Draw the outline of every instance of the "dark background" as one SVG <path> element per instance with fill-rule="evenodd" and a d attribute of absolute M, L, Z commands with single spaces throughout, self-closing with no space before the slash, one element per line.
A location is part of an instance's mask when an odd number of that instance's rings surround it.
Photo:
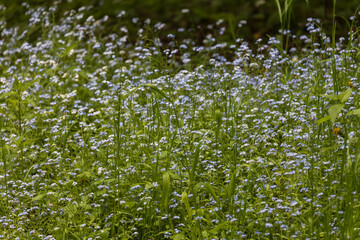
<path fill-rule="evenodd" d="M 231 41 L 236 37 L 244 38 L 250 41 L 267 35 L 276 35 L 281 27 L 279 17 L 277 5 L 275 0 L 165 0 L 61 0 L 55 17 L 60 17 L 64 12 L 70 9 L 76 9 L 82 6 L 91 4 L 95 7 L 86 13 L 87 14 L 99 18 L 106 15 L 110 17 L 108 27 L 106 31 L 114 31 L 113 27 L 120 20 L 114 17 L 122 10 L 126 10 L 126 18 L 131 22 L 132 17 L 138 17 L 140 21 L 150 18 L 153 24 L 159 21 L 166 23 L 166 30 L 175 32 L 179 27 L 199 29 L 211 23 L 213 24 L 220 19 L 224 19 L 224 23 L 230 31 L 227 31 L 224 37 Z M 331 33 L 332 22 L 333 0 L 294 0 L 293 2 L 290 23 L 290 28 L 292 32 L 298 35 L 306 32 L 305 24 L 308 17 L 316 18 L 320 18 L 323 24 L 324 31 Z M 21 6 L 22 2 L 26 2 L 33 6 L 50 6 L 53 1 L 39 0 L 30 0 L 26 1 L 16 0 L 0 0 L 7 8 L 5 15 L 0 17 L 7 21 L 9 25 L 25 25 L 28 17 L 24 15 L 24 10 Z M 347 33 L 349 29 L 346 22 L 343 18 L 348 19 L 353 15 L 357 15 L 360 0 L 337 0 L 336 7 L 337 34 L 343 36 Z M 247 25 L 239 29 L 237 26 L 240 20 L 247 20 Z M 191 10 L 188 14 L 181 13 L 182 8 Z M 199 39 L 204 37 L 200 30 L 199 35 Z M 284 0 L 279 1 L 284 7 Z"/>

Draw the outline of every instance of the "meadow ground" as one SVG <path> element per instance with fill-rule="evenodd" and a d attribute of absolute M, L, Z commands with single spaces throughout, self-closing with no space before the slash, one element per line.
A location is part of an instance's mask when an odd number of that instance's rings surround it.
<path fill-rule="evenodd" d="M 33 9 L 24 4 L 30 21 L 25 29 L 9 26 L 4 21 L 0 22 L 0 102 L 1 165 L 0 174 L 0 239 L 7 239 L 303 239 L 360 239 L 359 114 L 359 35 L 356 26 L 358 15 L 349 20 L 349 35 L 334 39 L 323 32 L 319 19 L 308 19 L 306 35 L 296 36 L 285 30 L 283 36 L 291 46 L 285 52 L 283 42 L 274 37 L 257 40 L 253 47 L 239 37 L 233 44 L 217 40 L 228 29 L 222 20 L 202 30 L 209 34 L 200 44 L 193 40 L 195 30 L 182 29 L 169 33 L 163 30 L 166 24 L 132 19 L 132 23 L 137 29 L 137 39 L 130 39 L 126 26 L 122 24 L 127 14 L 119 12 L 117 28 L 109 34 L 102 31 L 109 18 L 86 17 L 86 7 L 70 11 L 55 21 L 53 15 L 57 7 Z M 34 36 L 35 31 L 42 33 Z"/>

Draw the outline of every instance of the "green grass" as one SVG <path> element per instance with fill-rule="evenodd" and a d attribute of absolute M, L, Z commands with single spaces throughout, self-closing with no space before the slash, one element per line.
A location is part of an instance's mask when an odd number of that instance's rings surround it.
<path fill-rule="evenodd" d="M 217 40 L 226 29 L 226 23 L 219 23 L 200 47 L 190 38 L 177 40 L 176 35 L 170 36 L 155 23 L 134 23 L 140 34 L 135 42 L 129 42 L 125 28 L 109 35 L 103 31 L 107 23 L 106 19 L 88 19 L 82 16 L 84 9 L 69 12 L 55 21 L 49 10 L 29 10 L 29 27 L 17 29 L 2 23 L 0 30 L 2 40 L 0 47 L 0 132 L 1 136 L 0 203 L 0 238 L 7 239 L 250 239 L 360 239 L 359 164 L 359 66 L 357 19 L 349 21 L 350 35 L 339 40 L 325 35 L 318 20 L 311 18 L 307 24 L 308 35 L 287 37 L 288 51 L 282 51 L 283 43 L 275 38 L 260 41 L 253 50 L 240 38 L 232 45 Z M 40 29 L 42 33 L 34 39 L 31 29 Z M 118 28 L 122 27 L 123 20 L 119 17 Z"/>

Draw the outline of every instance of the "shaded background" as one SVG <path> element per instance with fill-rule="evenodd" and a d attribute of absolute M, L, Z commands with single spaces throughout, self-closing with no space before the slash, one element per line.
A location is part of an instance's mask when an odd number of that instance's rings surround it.
<path fill-rule="evenodd" d="M 82 6 L 91 5 L 95 6 L 85 14 L 99 18 L 106 15 L 110 17 L 107 32 L 116 31 L 114 27 L 119 20 L 115 16 L 124 9 L 126 12 L 126 17 L 131 24 L 131 18 L 138 17 L 141 23 L 145 19 L 150 18 L 154 24 L 159 21 L 166 23 L 166 30 L 175 32 L 179 27 L 188 28 L 199 29 L 215 23 L 218 19 L 224 19 L 224 23 L 227 27 L 228 31 L 223 35 L 224 40 L 231 41 L 238 37 L 244 38 L 251 41 L 268 34 L 273 36 L 276 35 L 281 27 L 279 17 L 278 9 L 275 0 L 192 0 L 188 1 L 180 0 L 66 0 L 61 0 L 55 17 L 60 17 L 66 10 L 78 8 Z M 320 18 L 323 24 L 324 30 L 330 33 L 332 25 L 333 0 L 294 0 L 293 3 L 290 25 L 292 32 L 298 35 L 304 33 L 306 29 L 305 25 L 307 17 Z M 21 6 L 22 2 L 26 2 L 33 6 L 50 6 L 53 1 L 43 0 L 30 0 L 26 1 L 18 0 L 0 0 L 7 8 L 5 15 L 0 17 L 7 21 L 9 25 L 25 25 L 27 21 L 24 10 Z M 355 14 L 359 5 L 360 0 L 339 0 L 336 2 L 337 28 L 337 34 L 343 36 L 347 33 L 349 29 L 343 17 L 347 19 L 351 16 Z M 195 31 L 199 39 L 202 39 L 206 33 L 196 29 Z M 246 20 L 247 24 L 240 29 L 237 26 L 240 20 Z M 180 11 L 183 9 L 189 9 L 189 13 L 185 14 Z M 279 0 L 283 7 L 285 0 Z M 130 34 L 132 33 L 130 25 Z"/>

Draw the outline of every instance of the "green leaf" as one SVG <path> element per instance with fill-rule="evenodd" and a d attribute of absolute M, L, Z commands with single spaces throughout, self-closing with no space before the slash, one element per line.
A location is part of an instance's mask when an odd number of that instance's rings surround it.
<path fill-rule="evenodd" d="M 35 79 L 29 82 L 24 83 L 21 88 L 22 91 L 25 91 L 30 87 L 36 82 L 39 80 L 37 79 Z"/>
<path fill-rule="evenodd" d="M 221 224 L 219 224 L 209 231 L 212 233 L 217 233 L 219 230 L 224 229 L 228 229 L 229 227 L 229 222 L 227 221 L 222 222 Z"/>
<path fill-rule="evenodd" d="M 15 107 L 17 107 L 17 105 L 18 105 L 20 101 L 12 99 L 7 100 Z"/>
<path fill-rule="evenodd" d="M 350 138 L 349 141 L 350 144 L 354 144 L 358 142 L 358 137 L 352 137 L 354 138 Z"/>
<path fill-rule="evenodd" d="M 235 190 L 235 185 L 236 175 L 236 171 L 233 171 L 231 175 L 231 178 L 230 183 L 228 189 L 228 197 L 230 201 L 231 201 L 233 194 Z"/>
<path fill-rule="evenodd" d="M 351 88 L 349 88 L 349 89 L 345 91 L 340 94 L 339 93 L 340 102 L 343 103 L 347 101 L 350 96 L 351 96 L 352 92 Z"/>
<path fill-rule="evenodd" d="M 193 194 L 195 201 L 196 204 L 198 204 L 198 200 L 197 195 L 198 197 L 198 191 L 203 184 L 203 182 L 198 182 L 200 183 L 197 183 L 193 189 Z"/>
<path fill-rule="evenodd" d="M 0 99 L 2 99 L 10 95 L 14 95 L 17 93 L 13 92 L 8 92 L 0 94 Z"/>
<path fill-rule="evenodd" d="M 180 176 L 171 172 L 169 172 L 169 174 L 171 178 L 171 179 L 180 180 L 181 182 L 182 178 Z"/>
<path fill-rule="evenodd" d="M 337 100 L 341 102 L 342 103 L 346 102 L 351 95 L 352 93 L 352 91 L 350 87 L 349 89 L 343 92 L 342 92 L 338 95 L 331 95 L 321 94 L 320 96 L 326 97 L 327 98 L 331 100 L 337 101 Z"/>
<path fill-rule="evenodd" d="M 331 122 L 334 123 L 336 119 L 345 105 L 343 104 L 338 104 L 331 106 L 328 111 L 328 114 L 329 112 Z"/>
<path fill-rule="evenodd" d="M 129 201 L 125 203 L 126 206 L 131 209 L 132 208 L 138 203 L 134 201 Z"/>
<path fill-rule="evenodd" d="M 36 105 L 35 101 L 33 101 L 35 100 L 31 98 L 27 98 L 27 102 L 33 106 L 35 107 Z"/>
<path fill-rule="evenodd" d="M 34 165 L 32 165 L 28 170 L 24 178 L 25 179 L 27 179 L 27 177 L 30 172 L 34 167 Z"/>
<path fill-rule="evenodd" d="M 88 181 L 95 177 L 91 172 L 87 171 L 83 172 L 81 174 L 77 175 L 77 179 L 80 180 L 86 180 Z"/>
<path fill-rule="evenodd" d="M 336 100 L 334 101 L 339 100 L 337 95 L 330 95 L 322 94 L 319 96 L 325 97 L 331 100 Z"/>
<path fill-rule="evenodd" d="M 54 76 L 54 70 L 50 68 L 49 68 L 44 72 L 47 72 L 45 73 L 51 77 Z"/>
<path fill-rule="evenodd" d="M 153 187 L 153 184 L 150 182 L 146 182 L 145 187 L 146 191 L 147 190 Z"/>
<path fill-rule="evenodd" d="M 358 171 L 360 163 L 360 153 L 358 154 L 357 154 L 355 162 L 354 169 Z M 359 204 L 358 206 L 360 206 Z"/>
<path fill-rule="evenodd" d="M 197 165 L 199 158 L 199 156 L 201 144 L 199 144 L 196 146 L 194 158 L 190 174 L 190 181 L 194 181 L 195 173 Z"/>
<path fill-rule="evenodd" d="M 33 198 L 32 201 L 38 201 L 43 199 L 46 195 L 46 193 L 42 194 L 41 194 Z"/>
<path fill-rule="evenodd" d="M 166 210 L 167 210 L 168 206 L 169 199 L 170 187 L 170 178 L 169 173 L 165 172 L 163 175 L 162 193 L 163 201 L 163 205 Z"/>
<path fill-rule="evenodd" d="M 319 151 L 321 152 L 328 152 L 328 151 L 336 149 L 342 146 L 341 144 L 336 144 L 338 145 L 330 146 L 332 147 L 323 148 Z"/>
<path fill-rule="evenodd" d="M 356 115 L 360 116 L 360 109 L 356 109 L 351 111 L 346 115 Z"/>
<path fill-rule="evenodd" d="M 216 201 L 216 202 L 220 203 L 220 199 L 219 198 L 215 192 L 212 186 L 208 183 L 204 183 L 204 185 Z"/>
<path fill-rule="evenodd" d="M 168 155 L 168 151 L 163 151 L 162 153 L 161 151 L 160 158 L 166 158 Z"/>
<path fill-rule="evenodd" d="M 79 73 L 79 77 L 80 76 L 85 79 L 87 80 L 88 78 L 87 73 L 84 71 L 80 71 Z"/>
<path fill-rule="evenodd" d="M 182 201 L 185 205 L 186 211 L 187 209 L 188 217 L 191 220 L 193 213 L 190 207 L 188 199 L 188 196 L 186 192 L 183 192 L 182 195 Z"/>
<path fill-rule="evenodd" d="M 27 112 L 23 115 L 23 119 L 32 119 L 34 115 L 35 114 L 31 112 Z"/>
<path fill-rule="evenodd" d="M 278 10 L 279 18 L 281 25 L 282 23 L 282 19 L 283 21 L 282 15 L 282 11 L 281 6 L 279 0 L 275 0 Z"/>
<path fill-rule="evenodd" d="M 19 139 L 12 138 L 11 136 L 11 138 L 16 145 L 19 146 L 21 145 L 22 140 L 24 136 L 25 135 L 21 135 L 17 138 Z"/>
<path fill-rule="evenodd" d="M 99 234 L 101 239 L 107 239 L 109 238 L 110 230 L 112 229 L 108 228 L 104 228 L 106 229 L 102 229 L 100 232 L 100 234 Z M 78 239 L 80 239 L 79 237 Z"/>
<path fill-rule="evenodd" d="M 8 117 L 13 120 L 17 120 L 16 114 L 15 116 L 13 113 L 8 113 Z"/>
<path fill-rule="evenodd" d="M 216 110 L 215 111 L 215 119 L 218 125 L 221 125 L 222 120 L 222 116 L 221 111 L 222 110 L 218 109 Z"/>
<path fill-rule="evenodd" d="M 171 239 L 176 240 L 181 240 L 185 239 L 183 234 L 179 233 L 180 234 L 177 234 L 171 237 Z"/>
<path fill-rule="evenodd" d="M 330 120 L 330 116 L 328 115 L 324 117 L 318 120 L 317 121 L 318 126 L 319 125 L 324 122 Z"/>
<path fill-rule="evenodd" d="M 23 142 L 22 141 L 22 146 L 26 146 L 30 144 L 31 143 L 33 143 L 36 139 L 37 141 L 36 137 L 35 139 L 30 139 Z"/>

